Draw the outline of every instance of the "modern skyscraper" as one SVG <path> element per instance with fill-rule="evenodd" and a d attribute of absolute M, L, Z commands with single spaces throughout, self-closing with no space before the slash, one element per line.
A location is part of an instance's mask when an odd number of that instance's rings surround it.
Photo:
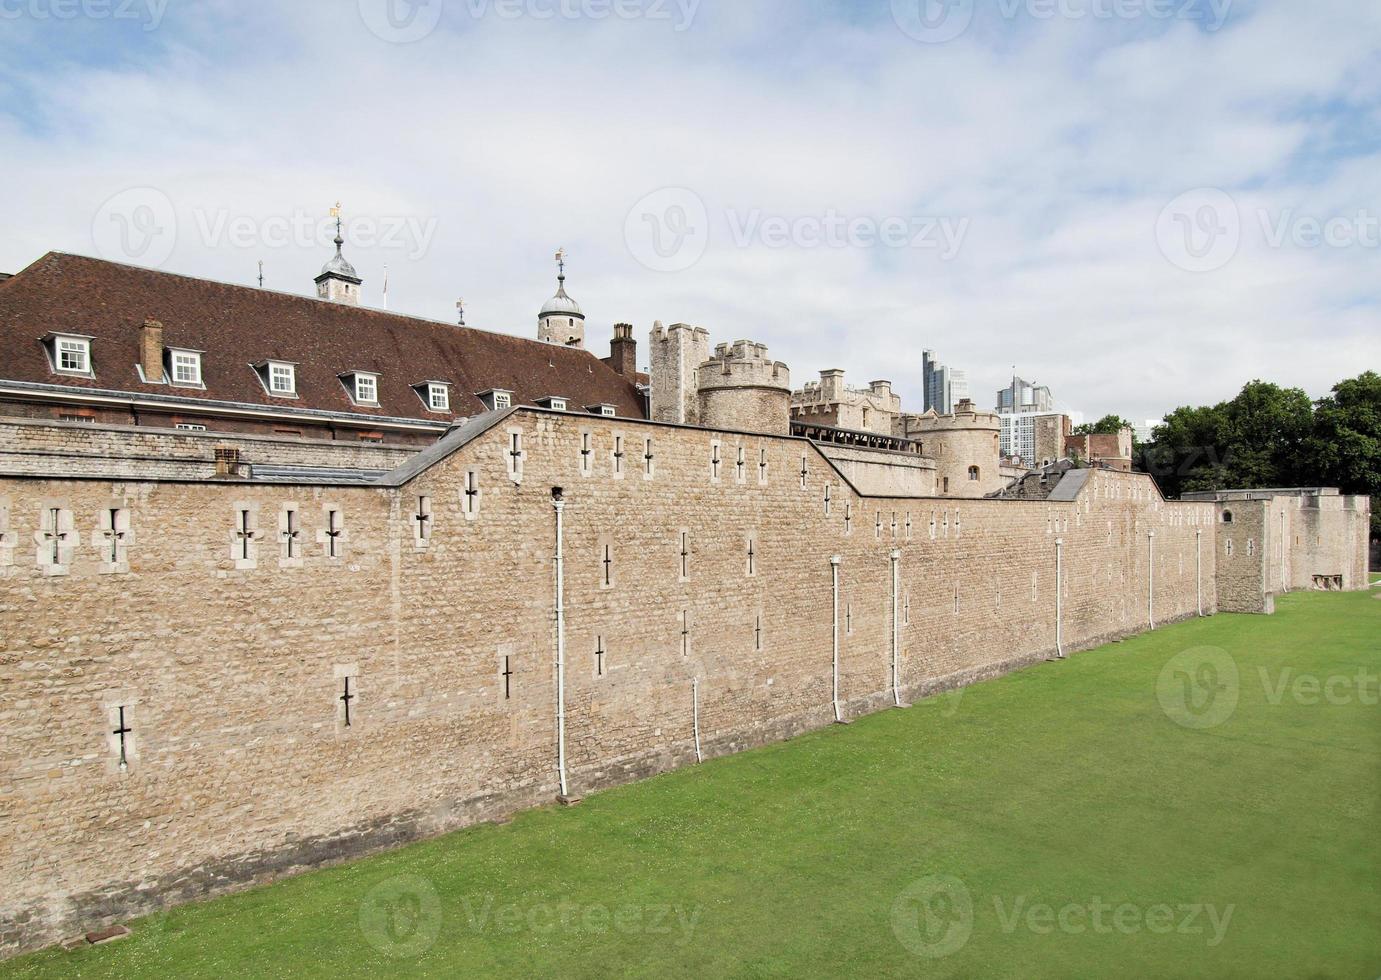
<path fill-rule="evenodd" d="M 955 405 L 960 401 L 969 397 L 969 385 L 966 372 L 954 370 L 938 361 L 934 350 L 924 350 L 923 355 L 923 411 L 933 410 L 940 415 L 953 414 Z"/>
<path fill-rule="evenodd" d="M 1045 386 L 1038 386 L 1014 375 L 1011 385 L 997 392 L 996 410 L 1000 414 L 1048 413 L 1054 411 L 1054 401 L 1050 389 Z"/>

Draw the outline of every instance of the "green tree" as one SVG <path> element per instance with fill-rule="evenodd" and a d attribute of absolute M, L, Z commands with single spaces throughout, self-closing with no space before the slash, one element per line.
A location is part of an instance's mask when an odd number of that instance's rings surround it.
<path fill-rule="evenodd" d="M 1075 428 L 1073 433 L 1081 435 L 1115 435 L 1125 428 L 1135 429 L 1131 424 L 1118 415 L 1107 415 L 1095 423 L 1090 424 L 1086 423 Z"/>
<path fill-rule="evenodd" d="M 1372 536 L 1381 535 L 1381 375 L 1368 370 L 1358 377 L 1340 382 L 1329 397 L 1322 398 L 1316 405 L 1313 431 L 1307 443 L 1305 454 L 1317 474 L 1319 484 L 1338 486 L 1343 493 L 1371 495 L 1372 499 Z"/>

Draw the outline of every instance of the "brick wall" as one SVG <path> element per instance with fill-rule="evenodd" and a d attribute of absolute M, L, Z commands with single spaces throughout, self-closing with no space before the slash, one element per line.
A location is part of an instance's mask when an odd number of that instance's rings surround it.
<path fill-rule="evenodd" d="M 1215 551 L 1206 547 L 1196 575 L 1196 531 L 1212 527 L 1215 504 L 1165 502 L 1145 475 L 1096 472 L 1075 502 L 860 497 L 808 442 L 521 410 L 397 489 L 0 478 L 0 625 L 6 638 L 0 689 L 0 879 L 0 947 L 10 953 L 158 907 L 501 815 L 555 796 L 552 486 L 564 487 L 570 784 L 577 795 L 694 761 L 692 683 L 698 680 L 702 747 L 714 756 L 824 725 L 832 720 L 832 556 L 840 557 L 840 695 L 846 717 L 890 705 L 894 655 L 904 701 L 1053 655 L 1056 643 L 1056 541 L 1063 542 L 1063 641 L 1068 652 L 1147 628 L 1151 615 L 1162 624 L 1215 608 Z M 56 509 L 72 531 L 61 574 L 42 562 L 39 536 Z M 109 560 L 103 523 L 112 508 L 127 514 L 126 572 Z M 242 560 L 234 530 L 247 510 L 259 536 L 252 564 Z M 116 708 L 127 707 L 128 769 L 119 770 Z M 344 528 L 339 559 L 325 556 L 330 511 Z M 339 700 L 347 674 L 356 697 L 347 729 Z M 582 472 L 582 429 L 593 434 L 591 474 Z M 720 479 L 711 478 L 711 439 L 722 442 Z M 301 552 L 285 556 L 289 509 Z M 614 433 L 630 447 L 615 474 Z M 735 464 L 740 445 L 748 462 L 741 481 Z M 893 551 L 901 588 L 891 593 Z M 651 473 L 641 456 L 652 438 Z"/>

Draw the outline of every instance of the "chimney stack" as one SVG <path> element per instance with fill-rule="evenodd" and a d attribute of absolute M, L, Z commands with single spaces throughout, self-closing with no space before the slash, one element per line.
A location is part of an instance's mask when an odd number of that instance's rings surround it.
<path fill-rule="evenodd" d="M 627 323 L 615 323 L 610 357 L 603 359 L 605 363 L 630 381 L 636 381 L 637 369 L 636 353 L 637 345 L 633 335 L 632 325 Z"/>
<path fill-rule="evenodd" d="M 140 330 L 140 362 L 145 383 L 157 384 L 165 382 L 163 328 L 161 322 L 146 318 Z"/>

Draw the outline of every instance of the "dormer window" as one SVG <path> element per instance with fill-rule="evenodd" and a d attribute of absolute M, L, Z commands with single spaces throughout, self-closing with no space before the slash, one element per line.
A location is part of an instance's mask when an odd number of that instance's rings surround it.
<path fill-rule="evenodd" d="M 44 339 L 54 371 L 58 373 L 90 376 L 93 372 L 91 350 L 92 338 L 80 335 L 51 334 Z"/>
<path fill-rule="evenodd" d="M 171 379 L 172 383 L 177 386 L 198 387 L 203 387 L 201 353 L 193 351 L 170 349 Z"/>
<path fill-rule="evenodd" d="M 378 405 L 378 375 L 358 373 L 354 377 L 354 399 L 357 403 L 371 405 Z"/>
<path fill-rule="evenodd" d="M 594 405 L 587 406 L 587 411 L 592 414 L 599 415 L 603 417 L 615 417 L 617 412 L 617 406 L 607 403 Z"/>
<path fill-rule="evenodd" d="M 279 397 L 292 398 L 297 397 L 296 384 L 296 365 L 290 362 L 274 361 L 270 360 L 255 365 L 255 369 L 269 394 Z"/>
<path fill-rule="evenodd" d="M 449 386 L 437 383 L 428 384 L 427 393 L 428 407 L 435 412 L 450 412 Z"/>
<path fill-rule="evenodd" d="M 506 389 L 489 389 L 482 392 L 477 393 L 477 397 L 481 400 L 489 411 L 505 410 L 512 407 L 514 392 Z"/>
<path fill-rule="evenodd" d="M 564 412 L 568 410 L 569 402 L 567 398 L 559 396 L 545 396 L 536 400 L 536 405 L 553 411 Z"/>

